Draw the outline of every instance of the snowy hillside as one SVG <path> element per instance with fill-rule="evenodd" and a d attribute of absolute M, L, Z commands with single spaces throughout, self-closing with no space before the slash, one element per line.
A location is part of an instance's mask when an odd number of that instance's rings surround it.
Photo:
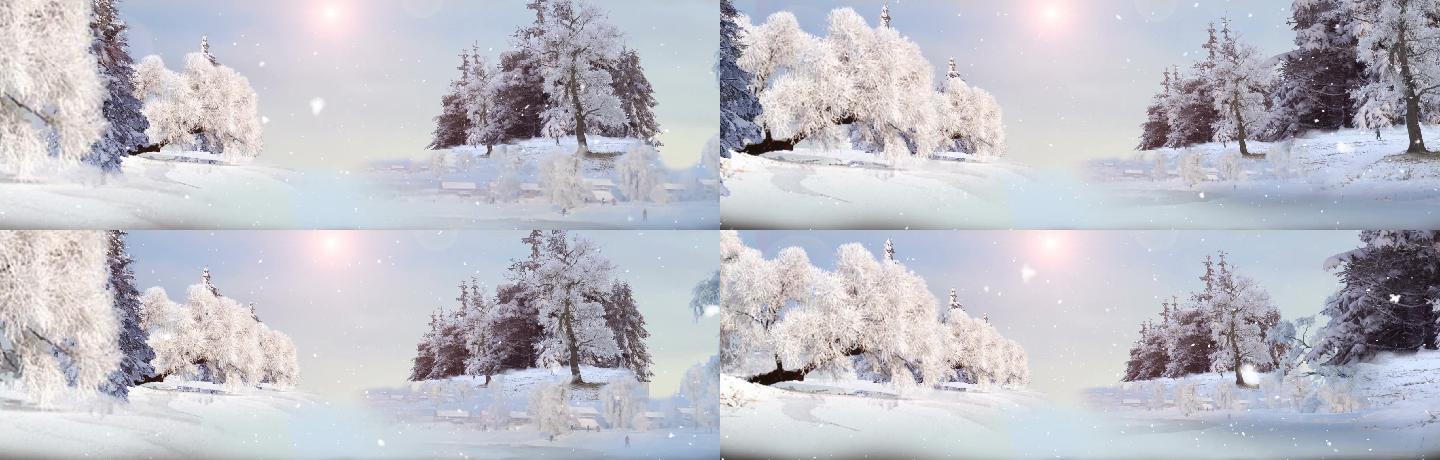
<path fill-rule="evenodd" d="M 1018 165 L 997 161 L 979 161 L 963 156 L 913 161 L 901 168 L 890 169 L 874 154 L 851 149 L 836 151 L 800 148 L 795 151 L 772 152 L 759 157 L 735 152 L 727 162 L 725 186 L 731 194 L 722 198 L 721 221 L 726 228 L 894 228 L 899 221 L 911 228 L 958 228 L 994 222 L 1009 222 L 1009 213 L 1004 210 L 1009 199 L 1032 183 L 1029 170 Z"/>

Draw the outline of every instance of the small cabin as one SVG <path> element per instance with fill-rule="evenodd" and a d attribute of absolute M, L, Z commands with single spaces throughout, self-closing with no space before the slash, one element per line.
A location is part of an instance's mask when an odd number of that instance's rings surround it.
<path fill-rule="evenodd" d="M 471 196 L 478 192 L 478 187 L 476 183 L 472 182 L 448 181 L 442 181 L 439 188 L 442 193 L 453 193 L 462 196 Z"/>
<path fill-rule="evenodd" d="M 521 196 L 524 198 L 537 198 L 543 196 L 543 190 L 537 183 L 522 183 L 520 186 Z"/>

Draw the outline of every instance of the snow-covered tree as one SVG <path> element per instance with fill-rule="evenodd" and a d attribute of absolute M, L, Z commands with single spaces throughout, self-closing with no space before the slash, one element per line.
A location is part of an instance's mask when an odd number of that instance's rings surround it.
<path fill-rule="evenodd" d="M 93 146 L 87 162 L 98 165 L 104 170 L 110 172 L 119 172 L 121 160 L 126 156 L 149 143 L 144 134 L 149 124 L 141 112 L 141 102 L 135 97 L 133 60 L 128 52 L 127 25 L 120 19 L 115 0 L 93 0 L 93 17 L 90 25 L 93 38 L 91 52 L 97 59 L 99 72 L 105 80 L 106 95 L 102 111 L 108 126 L 100 140 Z"/>
<path fill-rule="evenodd" d="M 134 261 L 127 251 L 124 231 L 108 231 L 107 264 L 109 277 L 107 287 L 113 299 L 114 310 L 119 327 L 117 345 L 122 355 L 119 365 L 102 387 L 103 392 L 122 399 L 128 399 L 129 387 L 145 380 L 153 374 L 154 370 L 150 363 L 156 354 L 147 342 L 148 336 L 141 324 L 140 311 L 140 293 L 134 284 L 134 274 L 130 264 Z"/>
<path fill-rule="evenodd" d="M 1219 50 L 1207 75 L 1214 99 L 1215 109 L 1221 116 L 1214 123 L 1214 141 L 1238 141 L 1241 155 L 1251 155 L 1246 141 L 1266 123 L 1268 91 L 1271 84 L 1272 69 L 1266 66 L 1254 47 L 1240 41 L 1238 35 L 1230 30 L 1229 22 L 1227 18 L 1223 22 L 1222 35 Z"/>
<path fill-rule="evenodd" d="M 520 34 L 516 46 L 530 53 L 545 81 L 544 88 L 550 104 L 541 115 L 548 134 L 573 133 L 578 144 L 576 154 L 582 156 L 589 151 L 586 136 L 592 128 L 623 126 L 627 122 L 620 98 L 615 95 L 610 73 L 605 70 L 607 63 L 618 61 L 623 34 L 609 22 L 603 10 L 593 4 L 579 0 L 548 0 L 537 5 L 541 18 L 529 33 Z"/>
<path fill-rule="evenodd" d="M 848 118 L 852 97 L 851 85 L 846 78 L 849 73 L 841 69 L 841 63 L 832 48 L 819 39 L 803 31 L 793 13 L 783 11 L 772 14 L 763 24 L 748 29 L 741 39 L 744 52 L 737 61 L 738 68 L 751 75 L 750 88 L 758 98 L 763 109 L 755 120 L 764 138 L 742 149 L 748 153 L 759 153 L 792 148 L 798 141 L 808 139 L 831 147 L 848 138 L 836 122 Z"/>
<path fill-rule="evenodd" d="M 1168 361 L 1161 377 L 1182 377 L 1188 375 L 1204 373 L 1210 370 L 1211 356 L 1216 346 L 1212 333 L 1209 312 L 1198 308 L 1186 308 L 1173 303 L 1171 318 L 1172 325 L 1166 338 L 1166 354 Z"/>
<path fill-rule="evenodd" d="M 694 320 L 698 322 L 701 317 L 711 315 L 711 309 L 718 309 L 720 304 L 720 272 L 717 270 L 708 278 L 697 283 L 692 289 L 692 298 L 690 304 L 690 308 L 694 316 Z"/>
<path fill-rule="evenodd" d="M 564 212 L 570 209 L 581 207 L 591 195 L 591 191 L 581 174 L 580 157 L 559 153 L 548 156 L 541 162 L 539 176 L 540 187 L 543 189 L 548 200 Z"/>
<path fill-rule="evenodd" d="M 494 308 L 494 302 L 472 277 L 469 289 L 462 283 L 460 288 L 462 292 L 462 304 L 468 304 L 465 310 L 463 319 L 464 341 L 468 352 L 465 363 L 465 375 L 485 376 L 485 385 L 491 384 L 491 378 L 496 368 L 492 365 L 493 359 L 486 356 L 490 352 L 491 332 L 491 315 Z"/>
<path fill-rule="evenodd" d="M 1220 44 L 1213 22 L 1207 29 L 1208 39 L 1202 47 L 1206 52 L 1205 57 L 1193 64 L 1189 74 L 1182 74 L 1177 67 L 1172 69 L 1172 76 L 1175 80 L 1168 110 L 1167 122 L 1171 128 L 1166 144 L 1167 147 L 1182 147 L 1209 142 L 1214 139 L 1214 128 L 1221 115 L 1216 108 L 1216 97 L 1210 76 L 1219 58 Z"/>
<path fill-rule="evenodd" d="M 492 99 L 496 76 L 489 68 L 486 62 L 477 49 L 473 52 L 474 61 L 461 89 L 462 107 L 468 122 L 465 143 L 472 146 L 485 145 L 487 153 L 492 152 L 495 140 L 487 137 L 488 127 L 494 117 L 493 103 Z"/>
<path fill-rule="evenodd" d="M 263 128 L 258 112 L 258 98 L 247 79 L 229 67 L 215 65 L 203 53 L 191 53 L 186 56 L 186 65 L 183 73 L 176 73 L 166 69 L 162 59 L 153 55 L 143 58 L 135 73 L 135 93 L 144 104 L 142 111 L 151 124 L 145 133 L 152 144 L 146 150 L 157 150 L 170 145 L 197 149 L 224 156 L 232 162 L 255 157 L 263 147 Z"/>
<path fill-rule="evenodd" d="M 1137 150 L 1151 150 L 1166 146 L 1171 130 L 1169 123 L 1169 107 L 1173 83 L 1170 69 L 1166 69 L 1162 80 L 1161 91 L 1156 94 L 1147 108 L 1147 119 L 1142 125 L 1142 134 Z"/>
<path fill-rule="evenodd" d="M 439 322 L 437 332 L 431 343 L 432 351 L 434 358 L 434 366 L 426 379 L 432 380 L 445 379 L 466 374 L 467 364 L 470 357 L 465 324 L 466 310 L 463 306 L 447 311 L 443 310 L 438 313 Z"/>
<path fill-rule="evenodd" d="M 655 137 L 661 132 L 653 111 L 657 103 L 653 94 L 653 87 L 644 73 L 638 53 L 631 49 L 621 49 L 617 58 L 608 68 L 611 75 L 612 85 L 614 93 L 619 99 L 626 120 L 623 124 L 604 131 L 615 137 L 626 137 L 644 140 L 653 145 L 658 141 Z"/>
<path fill-rule="evenodd" d="M 620 191 L 631 201 L 645 201 L 664 202 L 668 195 L 664 188 L 666 171 L 660 160 L 658 151 L 652 147 L 643 145 L 633 147 L 620 159 L 615 167 L 619 182 Z"/>
<path fill-rule="evenodd" d="M 601 414 L 611 429 L 626 429 L 643 431 L 648 428 L 647 420 L 645 416 L 646 407 L 648 403 L 648 388 L 633 377 L 627 375 L 608 381 L 598 394 L 602 407 Z"/>
<path fill-rule="evenodd" d="M 110 293 L 107 289 L 107 237 L 102 231 L 2 231 L 0 235 L 0 339 L 0 376 L 18 383 L 34 403 L 46 408 L 66 396 L 85 397 L 96 396 L 119 366 L 122 353 L 118 346 L 119 327 Z"/>
<path fill-rule="evenodd" d="M 1265 136 L 1272 139 L 1290 138 L 1312 129 L 1332 130 L 1352 126 L 1356 108 L 1353 96 L 1364 82 L 1364 65 L 1358 61 L 1358 44 L 1344 0 L 1292 0 L 1290 25 L 1295 32 L 1295 49 L 1283 56 L 1277 85 L 1273 96 L 1274 104 Z"/>
<path fill-rule="evenodd" d="M 468 86 L 477 66 L 472 61 L 472 55 L 467 52 L 461 52 L 461 63 L 456 69 L 461 72 L 461 76 L 452 81 L 449 90 L 442 97 L 442 111 L 435 118 L 436 127 L 428 148 L 436 150 L 450 148 L 466 144 L 470 134 L 474 128 L 469 109 L 470 102 L 467 98 Z M 477 134 L 477 138 L 483 138 Z"/>
<path fill-rule="evenodd" d="M 0 3 L 0 51 L 0 102 L 0 173 L 26 177 L 53 158 L 66 165 L 76 164 L 90 156 L 95 143 L 100 140 L 106 125 L 102 116 L 105 88 L 103 79 L 98 75 L 96 58 L 90 52 L 93 39 L 90 27 L 91 5 L 84 1 L 50 0 L 13 0 Z"/>
<path fill-rule="evenodd" d="M 982 89 L 970 86 L 961 78 L 947 78 L 938 96 L 940 106 L 938 110 L 942 131 L 949 139 L 953 140 L 960 151 L 983 155 L 999 155 L 1005 150 L 1005 139 L 1000 106 L 990 94 Z"/>
<path fill-rule="evenodd" d="M 619 366 L 630 370 L 635 378 L 643 382 L 649 382 L 653 375 L 650 369 L 653 361 L 646 343 L 650 333 L 646 330 L 644 317 L 639 311 L 629 283 L 615 281 L 607 293 L 602 292 L 605 322 L 612 332 L 619 352 L 617 356 Z"/>
<path fill-rule="evenodd" d="M 600 255 L 599 248 L 594 242 L 583 238 L 570 238 L 564 231 L 553 231 L 545 236 L 544 245 L 531 268 L 519 273 L 512 273 L 516 283 L 525 286 L 533 296 L 544 333 L 536 346 L 538 363 L 543 366 L 564 364 L 569 366 L 573 384 L 583 383 L 580 372 L 580 364 L 587 359 L 613 359 L 621 354 L 613 332 L 606 323 L 604 305 L 591 295 L 610 283 L 612 264 Z"/>
<path fill-rule="evenodd" d="M 544 88 L 544 78 L 530 53 L 522 49 L 501 53 L 499 67 L 488 98 L 491 105 L 491 115 L 480 136 L 480 143 L 487 145 L 498 145 L 519 139 L 541 137 L 543 124 L 540 114 L 549 104 Z"/>
<path fill-rule="evenodd" d="M 1251 278 L 1234 273 L 1233 266 L 1226 261 L 1222 252 L 1217 266 L 1214 297 L 1210 298 L 1207 306 L 1212 320 L 1211 333 L 1216 345 L 1211 354 L 1211 370 L 1216 372 L 1227 371 L 1235 372 L 1236 386 L 1254 385 L 1254 382 L 1244 382 L 1239 368 L 1246 364 L 1254 365 L 1262 371 L 1274 368 L 1274 362 L 1265 339 L 1265 333 L 1279 321 L 1279 314 L 1268 293 Z"/>
<path fill-rule="evenodd" d="M 1428 106 L 1433 106 L 1440 97 L 1440 18 L 1440 0 L 1352 0 L 1347 3 L 1352 32 L 1358 38 L 1359 60 L 1365 65 L 1368 82 L 1360 89 L 1361 107 L 1391 103 L 1404 107 L 1403 112 L 1409 142 L 1407 153 L 1426 153 L 1420 124 L 1424 118 L 1423 110 Z M 1368 117 L 1355 119 L 1356 124 L 1368 128 L 1379 128 Z"/>
<path fill-rule="evenodd" d="M 229 297 L 218 296 L 204 283 L 189 286 L 184 305 L 171 301 L 163 289 L 156 287 L 149 289 L 140 299 L 142 323 L 149 335 L 149 345 L 155 350 L 155 358 L 152 362 L 158 380 L 173 376 L 219 383 L 234 388 L 249 386 L 260 383 L 273 383 L 279 385 L 294 385 L 299 373 L 294 345 L 287 336 L 257 321 L 252 309 Z"/>
<path fill-rule="evenodd" d="M 1338 271 L 1342 287 L 1327 300 L 1325 308 L 1320 312 L 1330 319 L 1317 333 L 1318 339 L 1305 358 L 1311 363 L 1341 365 L 1364 360 L 1384 351 L 1406 351 L 1436 348 L 1440 317 L 1435 308 L 1440 297 L 1440 250 L 1436 246 L 1440 233 L 1429 231 L 1370 230 L 1361 232 L 1362 247 L 1336 255 L 1326 261 L 1326 268 Z"/>
<path fill-rule="evenodd" d="M 538 430 L 552 438 L 569 432 L 574 418 L 569 406 L 570 390 L 568 385 L 548 383 L 537 386 L 532 392 L 529 399 L 529 413 Z"/>
<path fill-rule="evenodd" d="M 292 340 L 286 335 L 260 322 L 258 335 L 261 353 L 264 358 L 264 365 L 260 382 L 283 386 L 293 386 L 298 382 L 299 370 L 296 350 Z"/>
<path fill-rule="evenodd" d="M 719 402 L 720 370 L 719 359 L 718 355 L 711 357 L 706 363 L 699 363 L 688 368 L 682 378 L 680 391 L 694 412 L 694 422 L 697 427 L 712 430 L 719 428 L 720 424 Z"/>
<path fill-rule="evenodd" d="M 720 240 L 721 275 L 720 280 L 720 352 L 722 366 L 726 373 L 739 376 L 749 376 L 771 371 L 783 371 L 783 364 L 775 353 L 771 329 L 779 320 L 778 303 L 779 281 L 773 274 L 773 266 L 758 250 L 746 246 L 735 231 L 721 231 Z"/>
<path fill-rule="evenodd" d="M 739 150 L 749 144 L 759 141 L 761 137 L 759 128 L 754 121 L 760 115 L 761 107 L 750 87 L 751 75 L 737 64 L 738 58 L 745 53 L 744 36 L 751 26 L 749 19 L 735 8 L 730 0 L 720 0 L 720 43 L 716 71 L 720 87 L 720 139 L 725 152 Z"/>
<path fill-rule="evenodd" d="M 417 350 L 416 357 L 412 359 L 412 366 L 411 373 L 409 377 L 409 381 L 422 381 L 428 379 L 430 372 L 435 368 L 434 342 L 438 332 L 440 318 L 436 312 L 432 312 L 429 324 L 429 330 L 425 333 L 417 344 Z"/>
<path fill-rule="evenodd" d="M 489 184 L 491 195 L 495 200 L 503 202 L 512 202 L 520 197 L 522 183 L 522 169 L 525 163 L 525 157 L 520 149 L 504 145 L 497 145 L 490 154 L 491 161 L 499 166 L 500 175 Z"/>

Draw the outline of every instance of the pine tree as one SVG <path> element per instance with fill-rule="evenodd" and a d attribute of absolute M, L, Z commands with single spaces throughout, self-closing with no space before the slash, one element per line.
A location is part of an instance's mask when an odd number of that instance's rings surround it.
<path fill-rule="evenodd" d="M 1171 130 L 1166 143 L 1166 147 L 1181 147 L 1209 142 L 1214 138 L 1214 127 L 1221 114 L 1216 110 L 1210 76 L 1218 57 L 1220 42 L 1213 22 L 1207 30 L 1209 39 L 1203 46 L 1207 53 L 1205 58 L 1193 65 L 1191 75 L 1182 75 L 1177 71 L 1172 74 L 1177 81 L 1174 94 L 1174 102 L 1169 105 L 1168 120 Z"/>
<path fill-rule="evenodd" d="M 1169 69 L 1165 70 L 1162 82 L 1162 90 L 1153 97 L 1151 103 L 1147 108 L 1147 119 L 1142 126 L 1142 134 L 1137 150 L 1150 150 L 1164 147 L 1169 137 L 1171 130 L 1168 117 L 1168 105 L 1171 99 L 1172 75 Z"/>
<path fill-rule="evenodd" d="M 1333 130 L 1353 126 L 1355 100 L 1353 96 L 1364 82 L 1365 67 L 1358 59 L 1358 41 L 1352 30 L 1351 19 L 1342 0 L 1294 0 L 1291 7 L 1296 49 L 1286 54 L 1281 64 L 1280 77 L 1274 98 L 1275 106 L 1264 137 L 1272 140 L 1295 137 L 1309 130 Z"/>
<path fill-rule="evenodd" d="M 652 360 L 645 341 L 650 335 L 645 326 L 644 318 L 637 309 L 631 288 L 628 283 L 618 281 L 612 284 L 605 303 L 605 320 L 614 335 L 619 353 L 618 359 L 620 366 L 631 370 L 638 381 L 649 382 L 653 374 L 650 370 Z"/>
<path fill-rule="evenodd" d="M 1247 140 L 1265 123 L 1271 69 L 1264 65 L 1254 47 L 1239 41 L 1239 37 L 1230 30 L 1228 18 L 1223 18 L 1221 46 L 1209 74 L 1210 83 L 1215 99 L 1215 109 L 1221 116 L 1214 121 L 1214 136 L 1217 141 L 1237 140 L 1241 155 L 1250 155 Z"/>
<path fill-rule="evenodd" d="M 895 253 L 892 241 L 887 239 L 884 244 L 884 255 L 886 261 L 895 261 Z"/>
<path fill-rule="evenodd" d="M 441 312 L 439 316 L 440 320 L 439 327 L 433 346 L 434 366 L 427 378 L 432 379 L 442 379 L 464 375 L 466 371 L 466 364 L 469 357 L 469 349 L 466 343 L 466 337 L 464 323 L 465 310 L 463 306 L 454 310 Z"/>
<path fill-rule="evenodd" d="M 431 143 L 426 147 L 433 150 L 445 149 L 465 145 L 471 124 L 466 107 L 466 102 L 464 98 L 466 84 L 471 77 L 472 68 L 471 57 L 467 52 L 461 52 L 461 63 L 457 68 L 461 73 L 460 77 L 452 81 L 449 91 L 442 98 L 442 113 L 435 118 L 436 126 Z"/>
<path fill-rule="evenodd" d="M 1359 60 L 1366 65 L 1367 83 L 1359 89 L 1360 116 L 1355 122 L 1366 124 L 1365 128 L 1380 128 L 1370 125 L 1373 121 L 1364 116 L 1370 107 L 1376 105 L 1402 105 L 1408 140 L 1407 153 L 1427 153 L 1420 124 L 1425 118 L 1423 112 L 1440 94 L 1440 47 L 1435 45 L 1440 38 L 1440 0 L 1352 0 L 1346 4 L 1358 38 Z"/>
<path fill-rule="evenodd" d="M 218 291 L 212 281 L 212 276 L 208 266 L 203 268 L 202 275 L 202 284 L 213 296 L 218 297 L 223 296 Z"/>
<path fill-rule="evenodd" d="M 542 135 L 543 122 L 540 114 L 549 103 L 544 88 L 544 79 L 529 52 L 523 49 L 501 53 L 499 72 L 490 96 L 492 114 L 490 123 L 485 126 L 480 136 L 480 142 L 489 145 L 498 145 L 521 139 L 537 138 Z"/>
<path fill-rule="evenodd" d="M 202 55 L 209 61 L 212 66 L 220 66 L 218 59 L 210 52 L 210 48 L 208 40 L 208 36 L 203 36 L 202 34 L 201 51 Z"/>
<path fill-rule="evenodd" d="M 437 313 L 432 312 L 429 324 L 429 329 L 422 337 L 416 347 L 417 351 L 416 356 L 412 362 L 412 368 L 409 381 L 420 381 L 428 379 L 435 367 L 435 363 L 434 344 L 439 331 L 440 319 Z"/>
<path fill-rule="evenodd" d="M 1440 251 L 1436 247 L 1440 231 L 1370 231 L 1361 232 L 1362 247 L 1332 257 L 1326 264 L 1328 269 L 1337 269 L 1342 286 L 1328 301 L 1322 313 L 1331 319 L 1318 332 L 1318 341 L 1305 358 L 1310 362 L 1340 365 L 1366 360 L 1381 352 L 1403 352 L 1424 349 L 1436 349 L 1440 317 L 1434 307 L 1440 296 Z"/>
<path fill-rule="evenodd" d="M 637 53 L 630 49 L 622 49 L 617 60 L 609 66 L 614 93 L 619 99 L 627 121 L 622 125 L 604 131 L 613 137 L 627 137 L 641 139 L 654 144 L 660 131 L 653 110 L 657 103 L 653 95 L 653 87 L 645 75 Z"/>
<path fill-rule="evenodd" d="M 102 110 L 104 117 L 109 124 L 105 132 L 92 148 L 90 157 L 86 161 L 99 166 L 106 172 L 119 173 L 123 157 L 149 143 L 145 133 L 150 124 L 141 112 L 142 103 L 135 95 L 133 60 L 128 52 L 127 25 L 120 19 L 115 0 L 93 0 L 94 13 L 90 25 L 94 39 L 91 46 L 91 53 L 96 57 L 100 75 L 105 81 L 107 95 Z"/>
<path fill-rule="evenodd" d="M 759 141 L 762 136 L 759 128 L 754 121 L 761 111 L 761 107 L 755 95 L 750 89 L 751 75 L 736 64 L 736 60 L 744 53 L 745 48 L 741 40 L 742 28 L 738 22 L 741 16 L 730 0 L 720 0 L 720 47 L 718 55 L 717 72 L 720 88 L 720 135 L 724 156 L 728 157 L 730 151 L 740 150 L 750 143 Z"/>
<path fill-rule="evenodd" d="M 140 326 L 140 315 L 139 292 L 134 285 L 133 260 L 126 250 L 125 238 L 126 233 L 122 231 L 108 231 L 107 263 L 109 270 L 108 288 L 113 298 L 115 315 L 119 323 L 118 348 L 122 355 L 119 365 L 102 387 L 102 391 L 123 400 L 128 398 L 129 387 L 144 381 L 155 372 L 150 363 L 156 354 L 148 343 L 148 333 Z"/>

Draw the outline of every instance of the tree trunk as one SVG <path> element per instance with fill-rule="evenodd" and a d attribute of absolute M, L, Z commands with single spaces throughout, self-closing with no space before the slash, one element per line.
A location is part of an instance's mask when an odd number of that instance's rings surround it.
<path fill-rule="evenodd" d="M 754 376 L 747 379 L 748 382 L 767 386 L 786 381 L 803 381 L 808 371 L 807 369 L 789 371 L 784 369 L 778 355 L 776 358 L 776 369 L 767 373 Z"/>
<path fill-rule="evenodd" d="M 801 139 L 787 139 L 777 140 L 773 138 L 768 128 L 765 132 L 765 139 L 759 143 L 746 145 L 739 152 L 754 155 L 759 155 L 774 151 L 791 151 L 794 147 Z"/>
<path fill-rule="evenodd" d="M 1406 153 L 1427 153 L 1420 127 L 1420 106 L 1416 80 L 1410 61 L 1412 57 L 1407 41 L 1408 35 L 1408 23 L 1403 20 L 1399 23 L 1397 44 L 1392 52 L 1395 59 L 1399 64 L 1406 105 L 1405 120 L 1409 143 Z M 1407 3 L 1402 2 L 1402 15 L 1406 13 L 1404 9 Z"/>
<path fill-rule="evenodd" d="M 567 84 L 567 89 L 571 97 L 574 110 L 575 133 L 577 141 L 577 156 L 583 156 L 588 153 L 588 148 L 586 136 L 586 122 L 583 107 L 580 98 L 578 86 L 578 74 L 573 64 L 570 69 L 570 78 Z"/>
<path fill-rule="evenodd" d="M 1235 377 L 1235 385 L 1242 387 L 1246 387 L 1247 383 L 1242 379 L 1240 371 L 1241 364 L 1240 353 L 1238 345 L 1238 333 L 1236 329 L 1236 322 L 1237 318 L 1234 318 L 1234 314 L 1232 311 L 1232 316 L 1228 333 L 1230 343 L 1232 350 L 1232 359 Z"/>
<path fill-rule="evenodd" d="M 1244 122 L 1239 103 L 1240 97 L 1237 91 L 1233 96 L 1231 105 L 1233 115 L 1236 121 L 1237 136 L 1240 152 L 1242 156 L 1248 156 L 1252 154 L 1249 152 L 1246 139 L 1247 135 Z"/>
<path fill-rule="evenodd" d="M 573 325 L 573 317 L 572 306 L 567 299 L 564 311 L 561 318 L 562 323 L 567 340 L 567 345 L 569 356 L 569 363 L 572 375 L 572 379 L 571 384 L 583 384 L 579 363 L 579 352 Z"/>

